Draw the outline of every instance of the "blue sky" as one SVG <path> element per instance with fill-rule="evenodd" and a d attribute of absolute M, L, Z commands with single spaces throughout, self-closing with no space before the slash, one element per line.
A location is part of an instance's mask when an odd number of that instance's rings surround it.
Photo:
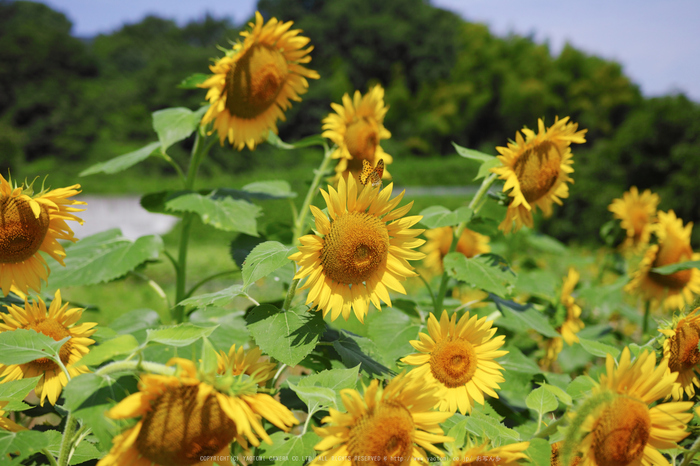
<path fill-rule="evenodd" d="M 512 32 L 524 35 L 533 35 L 538 42 L 548 42 L 553 52 L 558 53 L 567 41 L 581 49 L 622 63 L 625 73 L 640 86 L 646 97 L 681 91 L 700 103 L 700 35 L 697 31 L 697 24 L 700 19 L 700 0 L 589 0 L 582 2 L 555 0 L 432 0 L 433 5 L 454 11 L 465 19 L 490 25 L 493 32 L 501 36 Z M 43 0 L 42 2 L 67 15 L 74 25 L 73 34 L 84 37 L 113 31 L 125 23 L 137 22 L 149 13 L 172 19 L 181 24 L 202 17 L 207 11 L 217 17 L 227 16 L 237 23 L 243 22 L 254 13 L 257 0 L 218 0 L 196 1 L 164 0 Z"/>

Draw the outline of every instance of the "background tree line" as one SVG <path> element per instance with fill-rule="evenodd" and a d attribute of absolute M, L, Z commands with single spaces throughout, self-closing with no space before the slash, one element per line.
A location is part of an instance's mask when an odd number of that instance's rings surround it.
<path fill-rule="evenodd" d="M 623 73 L 620 65 L 567 46 L 555 57 L 546 45 L 521 36 L 496 37 L 484 25 L 466 22 L 451 12 L 436 8 L 422 0 L 355 0 L 339 2 L 324 0 L 259 0 L 258 8 L 264 16 L 294 21 L 315 46 L 310 67 L 318 71 L 323 79 L 312 83 L 303 103 L 293 107 L 280 127 L 281 138 L 292 140 L 320 131 L 320 121 L 345 92 L 364 91 L 377 81 L 385 87 L 390 108 L 384 125 L 393 133 L 385 148 L 399 164 L 402 157 L 438 157 L 453 153 L 451 142 L 492 153 L 524 125 L 534 128 L 540 116 L 548 123 L 567 115 L 589 131 L 586 146 L 575 148 L 574 182 L 569 200 L 544 227 L 561 239 L 597 240 L 600 221 L 608 217 L 607 204 L 632 185 L 660 193 L 662 210 L 672 208 L 686 221 L 700 221 L 700 187 L 696 180 L 700 167 L 700 106 L 681 94 L 647 99 Z M 40 3 L 0 0 L 0 170 L 21 173 L 29 166 L 47 171 L 81 167 L 133 150 L 152 140 L 151 112 L 170 106 L 198 107 L 204 100 L 204 91 L 179 89 L 176 85 L 192 73 L 206 73 L 211 59 L 222 54 L 216 48 L 237 39 L 240 28 L 226 19 L 207 17 L 180 27 L 172 21 L 154 17 L 87 40 L 70 36 L 71 25 L 65 16 Z M 231 157 L 230 150 L 213 150 L 212 157 L 219 169 L 239 171 L 261 169 L 274 155 L 263 147 L 263 154 L 244 151 L 241 157 Z M 175 148 L 175 157 L 185 157 L 187 146 Z M 157 164 L 144 169 L 168 171 Z"/>

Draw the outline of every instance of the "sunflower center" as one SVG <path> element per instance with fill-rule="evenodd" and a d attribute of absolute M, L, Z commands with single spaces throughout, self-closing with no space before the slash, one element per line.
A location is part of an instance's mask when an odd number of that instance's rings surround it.
<path fill-rule="evenodd" d="M 31 322 L 22 328 L 27 329 L 31 329 L 50 337 L 56 341 L 60 341 L 64 338 L 71 336 L 68 330 L 62 324 L 51 318 L 43 320 Z M 28 363 L 38 370 L 45 371 L 57 368 L 57 364 L 48 358 L 40 358 Z M 71 340 L 67 340 L 61 347 L 59 351 L 59 356 L 61 361 L 64 365 L 68 363 L 72 348 Z"/>
<path fill-rule="evenodd" d="M 454 388 L 463 386 L 472 379 L 477 367 L 477 358 L 476 353 L 473 347 L 468 341 L 461 339 L 451 340 L 445 339 L 436 344 L 431 354 L 430 363 L 431 371 L 435 378 L 448 388 Z"/>
<path fill-rule="evenodd" d="M 655 260 L 652 267 L 660 267 L 688 260 L 692 257 L 693 251 L 688 241 L 669 235 L 660 246 Z M 667 275 L 663 275 L 653 272 L 649 272 L 649 278 L 664 287 L 673 290 L 680 290 L 684 288 L 692 278 L 692 269 L 688 269 Z"/>
<path fill-rule="evenodd" d="M 415 428 L 412 415 L 402 404 L 392 401 L 384 401 L 379 403 L 371 410 L 357 421 L 350 431 L 348 443 L 348 451 L 353 466 L 374 466 L 411 464 Z"/>
<path fill-rule="evenodd" d="M 361 170 L 362 166 L 362 160 L 374 161 L 376 148 L 379 142 L 379 138 L 377 128 L 367 117 L 357 118 L 347 127 L 345 138 L 345 142 L 349 152 L 354 159 L 350 162 L 354 165 L 358 165 L 356 170 Z"/>
<path fill-rule="evenodd" d="M 563 445 L 563 440 L 550 445 L 551 449 L 550 466 L 562 466 L 560 459 L 560 451 Z M 577 466 L 581 463 L 582 457 L 580 456 L 574 456 L 571 459 L 570 466 Z"/>
<path fill-rule="evenodd" d="M 169 387 L 152 402 L 152 408 L 142 419 L 143 424 L 135 443 L 142 456 L 157 464 L 181 466 L 200 463 L 200 456 L 210 456 L 216 454 L 232 441 L 236 433 L 235 424 L 222 410 L 214 394 L 210 394 L 204 401 L 197 399 L 199 386 L 189 386 Z"/>
<path fill-rule="evenodd" d="M 49 229 L 50 218 L 47 209 L 42 205 L 39 217 L 35 217 L 30 205 L 26 199 L 9 197 L 0 198 L 0 263 L 19 263 L 31 258 L 39 249 Z"/>
<path fill-rule="evenodd" d="M 321 261 L 325 275 L 337 282 L 348 284 L 359 284 L 366 281 L 381 267 L 386 263 L 389 247 L 389 238 L 386 226 L 379 218 L 364 212 L 348 212 L 335 219 L 331 224 L 330 231 L 324 238 L 324 244 L 321 254 Z"/>
<path fill-rule="evenodd" d="M 596 462 L 601 466 L 623 466 L 635 461 L 641 457 L 650 435 L 651 427 L 651 421 L 647 405 L 639 401 L 628 398 L 618 397 L 606 407 L 596 422 L 592 433 L 593 437 L 592 447 Z"/>
<path fill-rule="evenodd" d="M 696 323 L 689 325 L 684 325 L 676 330 L 676 335 L 670 339 L 670 345 L 671 355 L 669 359 L 669 367 L 672 372 L 682 372 L 694 368 L 700 361 L 700 353 L 698 350 L 698 344 L 700 340 L 700 326 Z"/>
<path fill-rule="evenodd" d="M 530 203 L 535 202 L 545 196 L 557 181 L 560 172 L 561 156 L 556 145 L 548 141 L 545 141 L 525 151 L 517 160 L 514 165 L 514 170 L 519 182 L 521 191 L 526 200 Z"/>
<path fill-rule="evenodd" d="M 263 113 L 274 103 L 285 84 L 289 73 L 287 62 L 283 54 L 279 50 L 260 44 L 256 44 L 241 55 L 228 72 L 225 79 L 226 99 L 226 107 L 232 115 L 245 119 L 252 119 Z"/>
<path fill-rule="evenodd" d="M 632 207 L 629 214 L 629 220 L 634 230 L 634 238 L 638 240 L 643 233 L 645 228 L 649 223 L 649 216 L 643 205 L 637 205 Z"/>

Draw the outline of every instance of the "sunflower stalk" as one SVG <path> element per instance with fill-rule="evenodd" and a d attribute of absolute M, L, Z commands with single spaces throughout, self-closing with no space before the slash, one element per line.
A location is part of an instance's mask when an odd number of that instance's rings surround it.
<path fill-rule="evenodd" d="M 162 375 L 173 375 L 175 372 L 175 368 L 171 366 L 145 361 L 138 361 L 127 360 L 123 361 L 117 361 L 106 365 L 94 371 L 96 375 L 102 376 L 118 372 L 125 372 L 138 370 L 142 370 L 150 373 L 154 373 Z"/>
<path fill-rule="evenodd" d="M 473 212 L 473 217 L 477 214 L 483 206 L 482 200 L 490 188 L 497 178 L 496 173 L 490 173 L 483 181 L 479 189 L 471 201 L 468 206 Z M 444 269 L 438 293 L 434 300 L 435 308 L 435 313 L 441 312 L 449 278 L 446 270 Z M 450 245 L 449 253 L 453 252 L 456 250 L 459 239 L 467 225 L 467 221 L 460 223 L 455 230 L 453 239 Z"/>
<path fill-rule="evenodd" d="M 175 301 L 176 305 L 172 312 L 172 316 L 175 323 L 181 323 L 184 319 L 184 306 L 178 305 L 185 298 L 186 274 L 187 258 L 189 237 L 192 223 L 196 214 L 192 212 L 186 212 L 183 217 L 176 271 L 176 297 Z M 200 164 L 216 140 L 216 138 L 211 138 L 204 144 L 202 140 L 203 136 L 201 128 L 196 134 L 195 142 L 191 154 L 190 163 L 185 183 L 185 190 L 190 191 L 194 189 L 195 181 Z"/>
<path fill-rule="evenodd" d="M 71 448 L 73 443 L 73 439 L 78 422 L 77 418 L 74 418 L 70 411 L 66 419 L 63 435 L 60 447 L 58 461 L 58 466 L 67 466 L 70 458 Z"/>
<path fill-rule="evenodd" d="M 679 466 L 689 466 L 692 462 L 693 459 L 700 449 L 700 435 L 693 443 L 684 456 L 683 461 Z"/>

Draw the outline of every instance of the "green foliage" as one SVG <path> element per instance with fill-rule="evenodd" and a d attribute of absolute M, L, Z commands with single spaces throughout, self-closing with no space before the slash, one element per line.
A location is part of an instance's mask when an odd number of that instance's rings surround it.
<path fill-rule="evenodd" d="M 69 336 L 57 341 L 50 337 L 34 330 L 22 329 L 21 328 L 11 332 L 4 332 L 0 333 L 0 364 L 8 365 L 15 364 L 22 364 L 42 358 L 48 358 L 54 361 L 60 361 L 59 354 L 60 347 L 71 338 Z"/>
<path fill-rule="evenodd" d="M 454 211 L 452 211 L 442 206 L 431 206 L 421 211 L 419 215 L 423 216 L 420 222 L 428 228 L 438 228 L 448 226 L 454 226 L 464 222 L 468 222 L 471 218 L 473 214 L 473 210 L 465 206 L 466 207 L 461 207 Z"/>
<path fill-rule="evenodd" d="M 498 258 L 492 255 L 482 255 L 472 258 L 468 258 L 458 252 L 453 252 L 444 257 L 444 266 L 450 275 L 485 291 L 491 292 L 503 297 L 507 295 L 508 291 L 507 287 L 515 281 L 516 276 L 507 266 L 502 264 Z"/>
<path fill-rule="evenodd" d="M 289 256 L 295 248 L 287 247 L 276 241 L 268 241 L 257 246 L 250 252 L 243 265 L 242 270 L 242 274 L 244 282 L 243 286 L 244 291 L 258 280 L 268 275 L 279 268 L 287 264 Z"/>

